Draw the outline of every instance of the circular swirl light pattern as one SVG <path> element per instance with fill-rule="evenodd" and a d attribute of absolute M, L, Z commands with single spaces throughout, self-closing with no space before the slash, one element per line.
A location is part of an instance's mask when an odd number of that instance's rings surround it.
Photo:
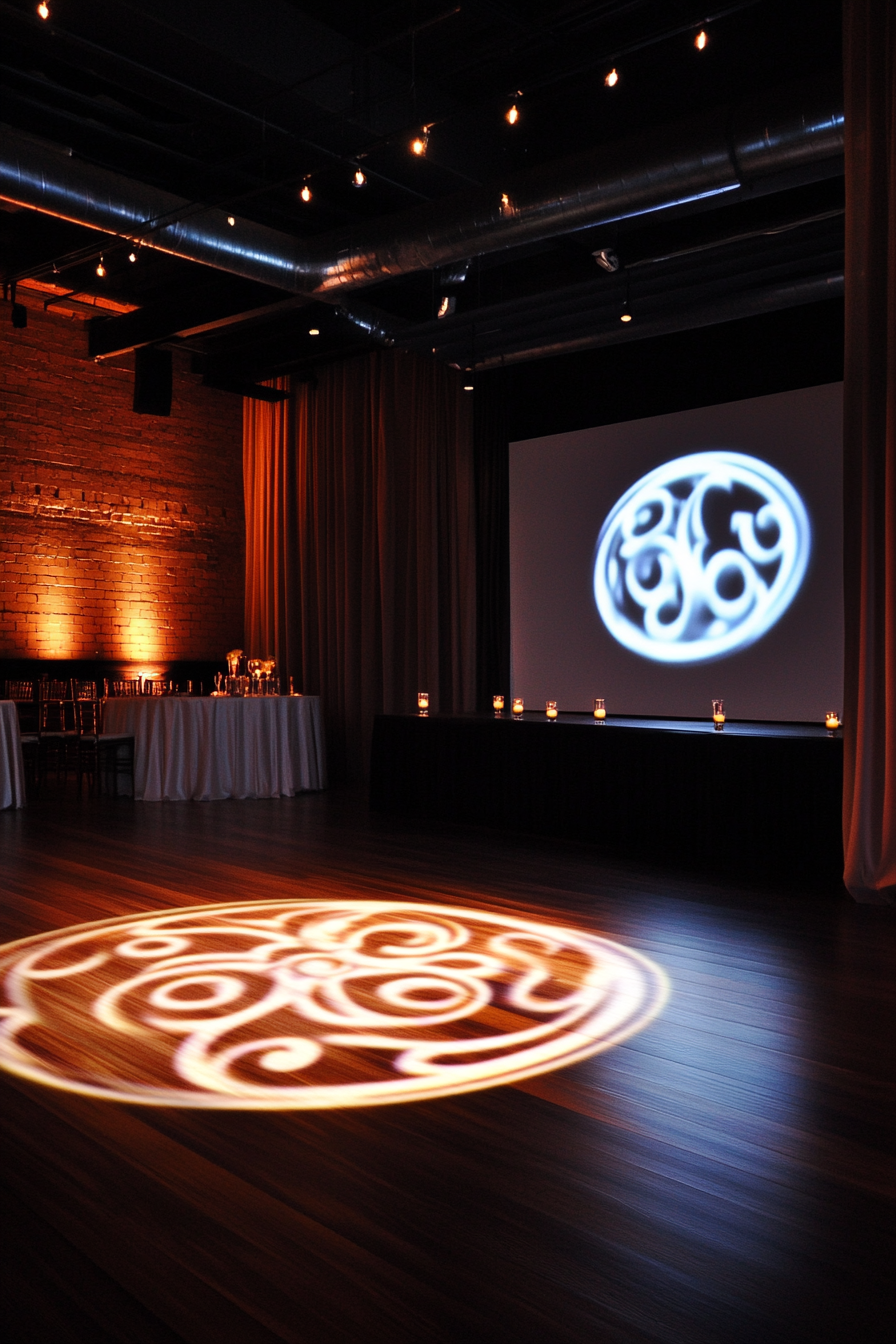
<path fill-rule="evenodd" d="M 578 930 L 480 910 L 387 901 L 292 900 L 203 906 L 103 921 L 26 939 L 0 949 L 3 998 L 0 1064 L 10 1072 L 41 1083 L 106 1099 L 155 1105 L 264 1110 L 372 1105 L 432 1098 L 518 1080 L 590 1056 L 642 1029 L 661 1008 L 668 988 L 662 971 L 634 950 Z"/>
<path fill-rule="evenodd" d="M 670 461 L 641 478 L 617 502 L 601 528 L 594 571 L 594 594 L 600 617 L 615 639 L 635 653 L 655 661 L 685 664 L 720 658 L 755 642 L 769 630 L 792 602 L 805 575 L 811 548 L 811 530 L 805 507 L 795 489 L 780 472 L 753 456 L 721 450 L 693 454 Z"/>

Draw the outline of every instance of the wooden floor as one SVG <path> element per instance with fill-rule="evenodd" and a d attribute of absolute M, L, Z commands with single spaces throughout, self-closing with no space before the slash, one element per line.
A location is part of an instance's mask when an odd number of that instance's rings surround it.
<path fill-rule="evenodd" d="M 243 1344 L 477 1340 L 585 1344 L 874 1344 L 893 1339 L 893 1067 L 896 916 L 891 908 L 860 907 L 829 893 L 741 889 L 644 868 L 600 863 L 588 848 L 459 828 L 415 827 L 369 815 L 362 796 L 348 791 L 276 801 L 160 805 L 54 796 L 0 817 L 0 919 L 4 940 L 126 912 L 260 896 L 393 894 L 553 917 L 622 941 L 660 963 L 672 981 L 671 1000 L 650 1027 L 606 1054 L 526 1082 L 444 1100 L 355 1110 L 271 1114 L 157 1109 L 100 1102 L 2 1076 L 5 1337 L 11 1343 Z"/>

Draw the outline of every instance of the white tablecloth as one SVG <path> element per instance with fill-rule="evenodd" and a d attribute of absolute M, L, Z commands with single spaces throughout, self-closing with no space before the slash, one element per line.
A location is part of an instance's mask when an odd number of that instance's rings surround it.
<path fill-rule="evenodd" d="M 238 698 L 122 697 L 106 701 L 103 732 L 135 736 L 135 799 L 148 801 L 278 797 L 306 790 L 320 790 L 327 782 L 319 696 Z"/>
<path fill-rule="evenodd" d="M 24 770 L 18 717 L 15 703 L 11 701 L 0 701 L 0 809 L 13 807 L 20 808 L 25 805 L 26 798 Z"/>

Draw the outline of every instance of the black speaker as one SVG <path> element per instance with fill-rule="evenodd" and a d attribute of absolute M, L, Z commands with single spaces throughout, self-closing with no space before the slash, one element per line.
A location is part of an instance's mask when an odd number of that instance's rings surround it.
<path fill-rule="evenodd" d="M 162 416 L 170 415 L 172 395 L 172 356 L 170 351 L 152 347 L 144 347 L 136 350 L 135 355 L 133 408 L 134 413 Z"/>

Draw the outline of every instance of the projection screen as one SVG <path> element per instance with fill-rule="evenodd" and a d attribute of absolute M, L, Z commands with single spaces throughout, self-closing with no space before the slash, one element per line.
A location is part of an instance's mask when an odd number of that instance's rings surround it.
<path fill-rule="evenodd" d="M 510 444 L 510 548 L 513 693 L 537 709 L 550 697 L 564 710 L 589 711 L 594 696 L 606 697 L 608 712 L 644 716 L 707 717 L 713 697 L 723 697 L 729 717 L 749 720 L 820 721 L 828 709 L 841 709 L 843 646 L 842 577 L 842 382 Z"/>

